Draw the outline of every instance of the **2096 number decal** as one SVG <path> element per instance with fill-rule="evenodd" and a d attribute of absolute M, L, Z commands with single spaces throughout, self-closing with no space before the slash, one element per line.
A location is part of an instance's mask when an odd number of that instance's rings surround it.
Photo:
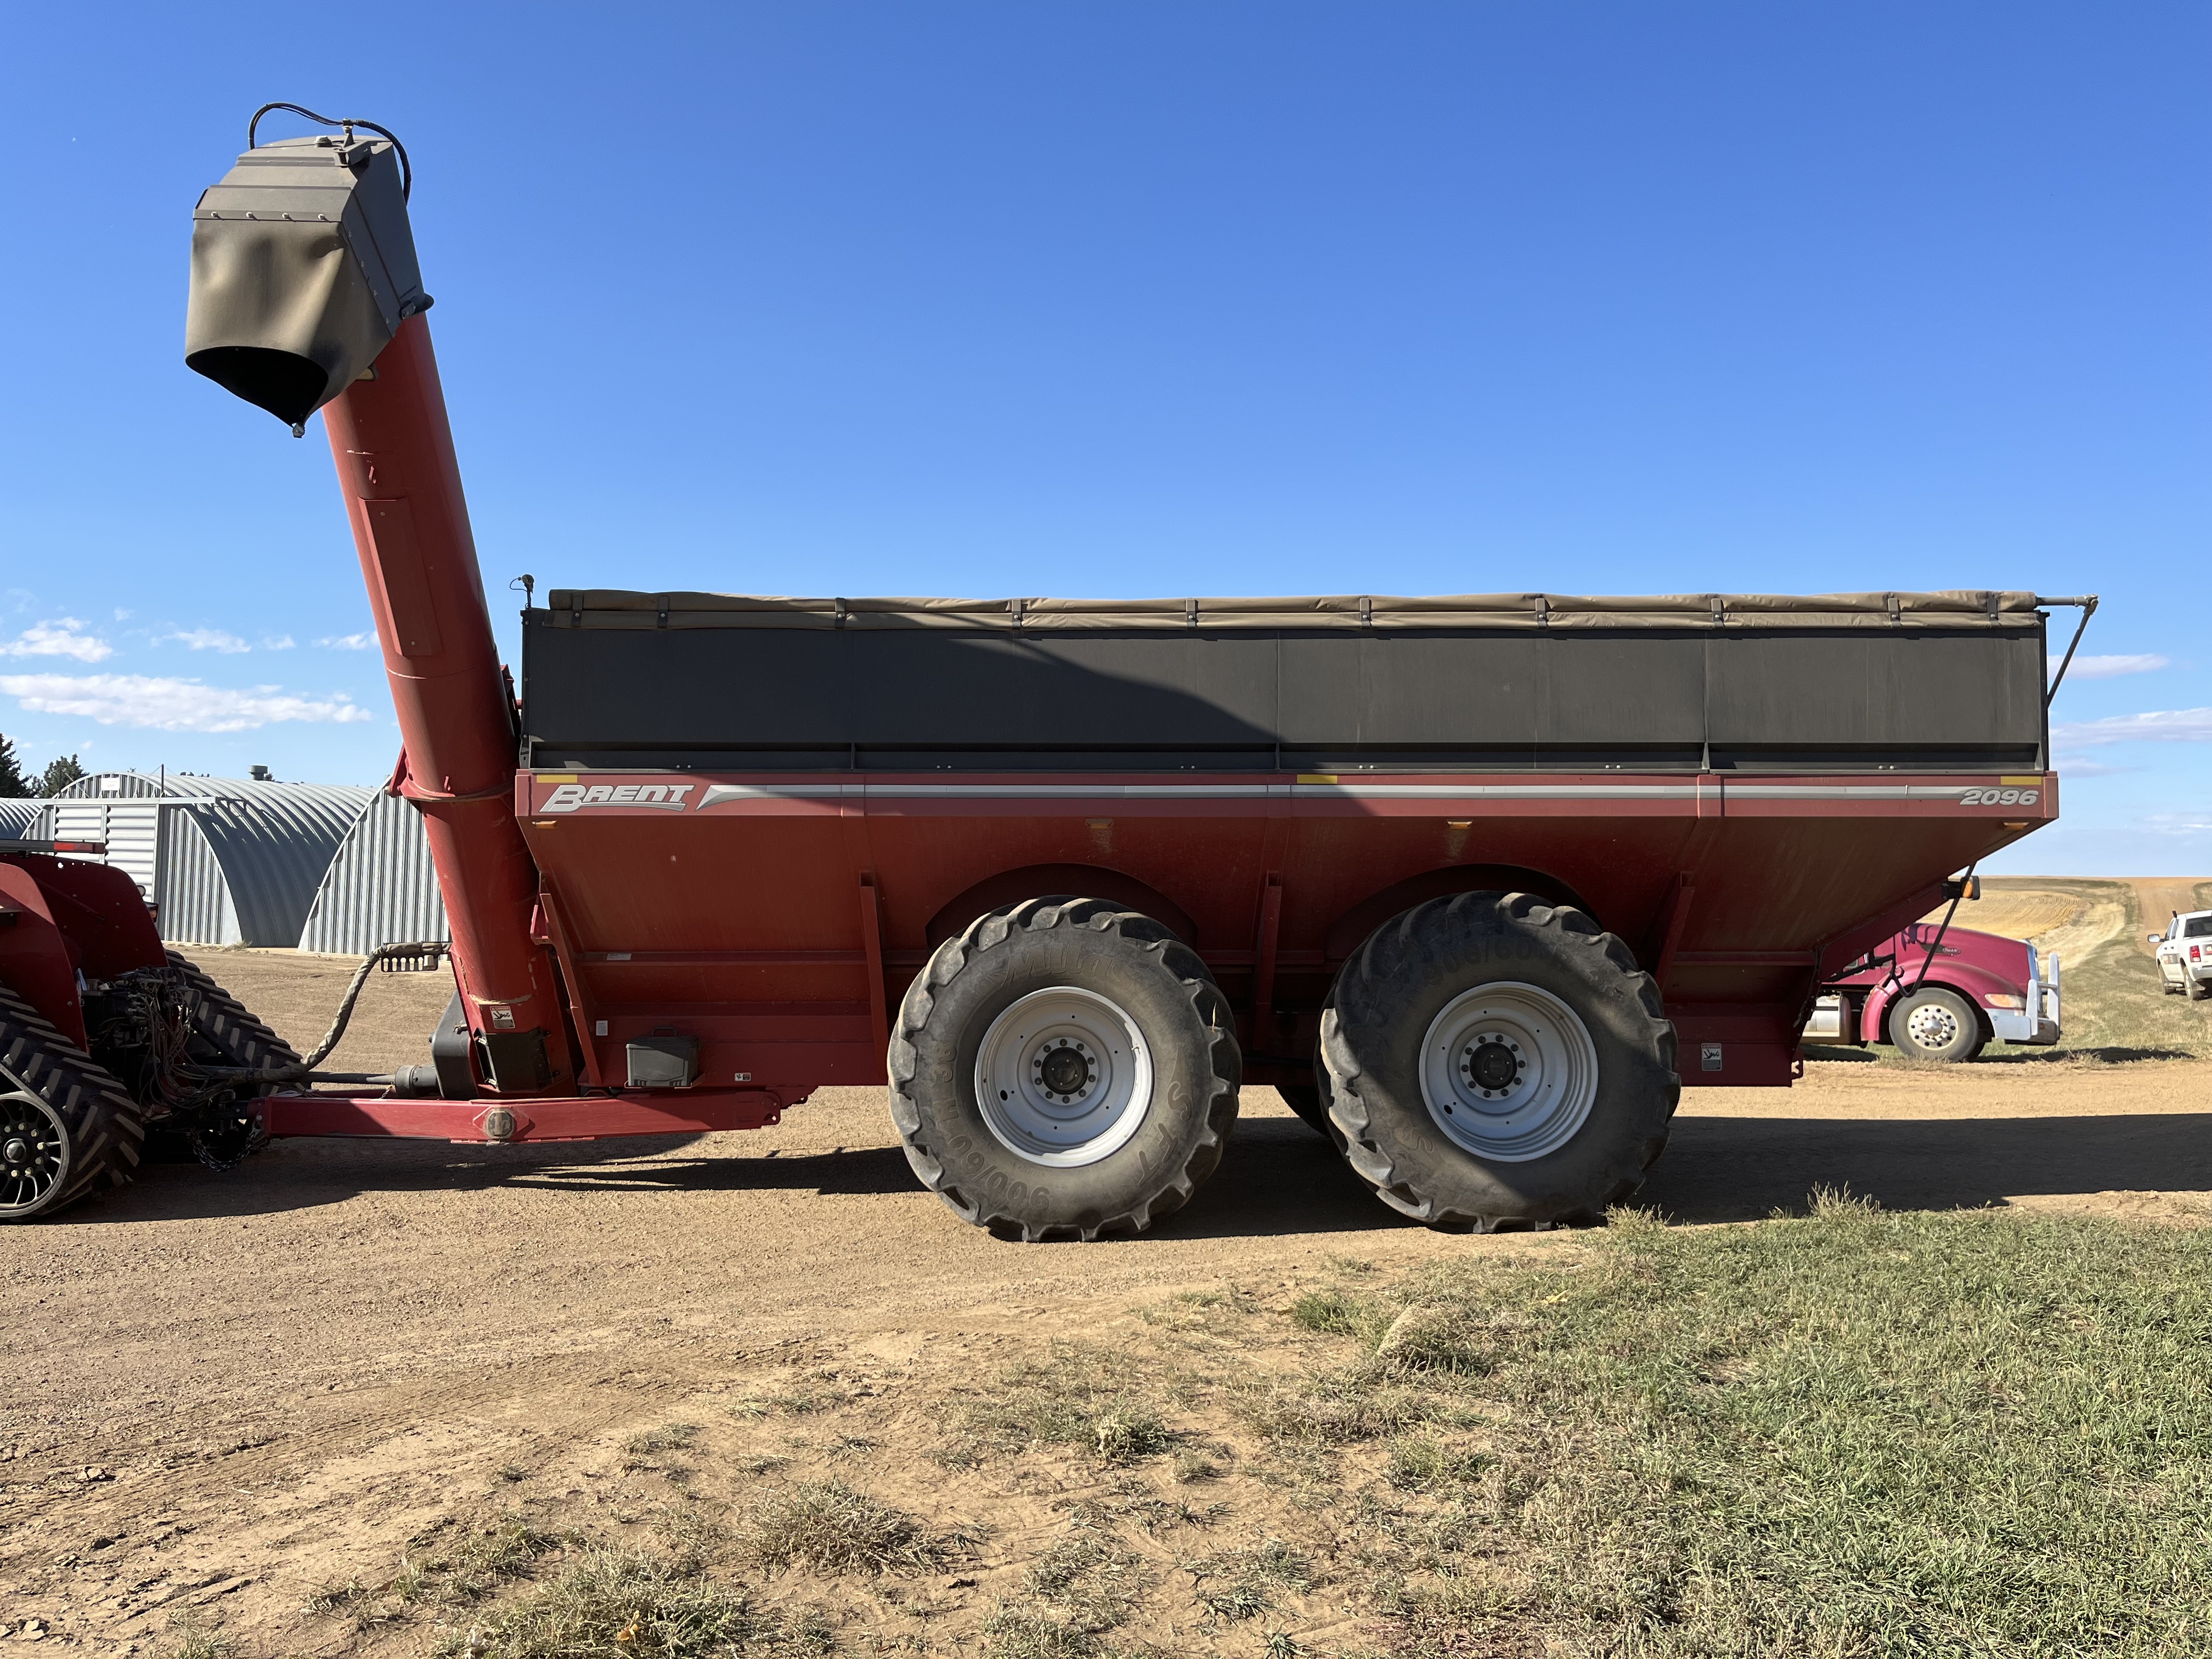
<path fill-rule="evenodd" d="M 1960 805 L 2035 805 L 2039 799 L 2040 790 L 2037 788 L 1968 788 L 1960 796 Z"/>

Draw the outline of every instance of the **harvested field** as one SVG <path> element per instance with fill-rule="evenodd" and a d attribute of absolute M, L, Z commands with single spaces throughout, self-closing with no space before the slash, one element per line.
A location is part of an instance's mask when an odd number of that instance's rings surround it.
<path fill-rule="evenodd" d="M 2181 1504 L 2203 1467 L 2202 1222 L 2212 1200 L 2212 1062 L 2108 1062 L 2086 1053 L 1943 1071 L 1819 1062 L 1791 1092 L 1692 1091 L 1645 1203 L 1682 1225 L 1483 1239 L 1436 1235 L 1398 1222 L 1267 1091 L 1251 1090 L 1228 1164 L 1194 1208 L 1149 1238 L 1088 1246 L 1008 1246 L 962 1224 L 914 1185 L 872 1091 L 828 1091 L 769 1131 L 690 1141 L 506 1148 L 287 1142 L 228 1176 L 164 1164 L 118 1199 L 1 1236 L 0 1623 L 38 1620 L 64 1650 L 155 1655 L 807 1653 L 1441 1655 L 1643 1651 L 2199 1651 L 2208 1569 Z M 270 953 L 216 953 L 208 965 L 304 1042 L 326 1024 L 343 965 Z M 373 981 L 354 1066 L 412 1060 L 444 984 L 428 975 Z M 1825 1182 L 1880 1200 L 1778 1224 Z M 1553 1480 L 1563 1433 L 1589 1454 Z"/>
<path fill-rule="evenodd" d="M 2045 1063 L 2074 1055 L 2109 1060 L 2212 1057 L 2212 1005 L 2163 994 L 2145 934 L 2163 930 L 2172 910 L 2212 908 L 2212 883 L 2192 878 L 2106 879 L 2055 878 L 1992 878 L 1984 883 L 1983 899 L 1958 905 L 1954 925 L 2032 941 L 2044 956 L 2061 958 L 2064 1033 L 2057 1048 L 2042 1050 L 1993 1045 L 1984 1062 Z M 1887 1049 L 1873 1049 L 1856 1057 L 1895 1065 L 1906 1064 Z"/>

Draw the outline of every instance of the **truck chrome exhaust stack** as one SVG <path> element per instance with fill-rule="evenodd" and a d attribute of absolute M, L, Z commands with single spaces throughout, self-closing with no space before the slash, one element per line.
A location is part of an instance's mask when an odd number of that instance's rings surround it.
<path fill-rule="evenodd" d="M 248 148 L 228 173 L 203 194 L 195 210 L 185 349 L 187 366 L 277 417 L 301 436 L 307 419 L 368 369 L 408 318 L 428 309 L 406 207 L 410 182 L 397 141 L 356 132 L 364 123 L 343 122 L 342 132 L 255 144 L 251 125 Z"/>

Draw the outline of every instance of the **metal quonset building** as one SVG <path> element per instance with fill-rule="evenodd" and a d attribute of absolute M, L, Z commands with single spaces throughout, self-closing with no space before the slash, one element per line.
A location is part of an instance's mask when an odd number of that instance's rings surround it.
<path fill-rule="evenodd" d="M 80 779 L 47 805 L 41 828 L 56 838 L 100 840 L 106 844 L 106 863 L 125 869 L 155 908 L 162 936 L 194 944 L 295 946 L 336 853 L 378 792 L 367 787 L 108 772 Z"/>
<path fill-rule="evenodd" d="M 0 799 L 0 839 L 33 836 L 46 804 L 43 799 L 35 798 Z"/>
<path fill-rule="evenodd" d="M 303 951 L 362 955 L 386 943 L 447 939 L 447 921 L 420 813 L 408 800 L 378 791 L 365 804 L 331 861 L 310 908 L 299 943 Z"/>

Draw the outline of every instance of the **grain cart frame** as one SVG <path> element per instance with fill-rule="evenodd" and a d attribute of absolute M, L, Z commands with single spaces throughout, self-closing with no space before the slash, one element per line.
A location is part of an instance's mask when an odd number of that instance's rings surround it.
<path fill-rule="evenodd" d="M 1579 1220 L 1632 1192 L 1664 1145 L 1680 1084 L 1786 1086 L 1818 986 L 1947 895 L 1947 878 L 2057 815 L 2045 715 L 2045 605 L 2029 592 L 1573 599 L 1553 595 L 1147 601 L 811 599 L 560 589 L 526 611 L 520 700 L 497 659 L 430 337 L 396 143 L 355 123 L 337 135 L 252 147 L 197 211 L 187 362 L 299 431 L 321 409 L 405 745 L 392 787 L 422 811 L 452 927 L 455 998 L 427 1066 L 345 1089 L 295 1058 L 173 1058 L 161 1086 L 220 1096 L 239 1132 L 516 1142 L 759 1127 L 826 1085 L 882 1086 L 915 1174 L 967 1219 L 1027 1239 L 1141 1231 L 1185 1202 L 1222 1158 L 1243 1082 L 1276 1085 L 1389 1206 L 1432 1224 L 1481 1228 Z M 70 922 L 54 922 L 42 978 L 0 949 L 0 975 L 49 1024 L 41 1043 L 82 1073 L 101 1051 L 69 1013 Z M 127 1157 L 93 1150 L 33 1214 L 126 1171 Z M 11 857 L 20 885 L 45 893 L 57 860 Z M 44 1099 L 21 1074 L 8 1078 L 27 1114 Z"/>

